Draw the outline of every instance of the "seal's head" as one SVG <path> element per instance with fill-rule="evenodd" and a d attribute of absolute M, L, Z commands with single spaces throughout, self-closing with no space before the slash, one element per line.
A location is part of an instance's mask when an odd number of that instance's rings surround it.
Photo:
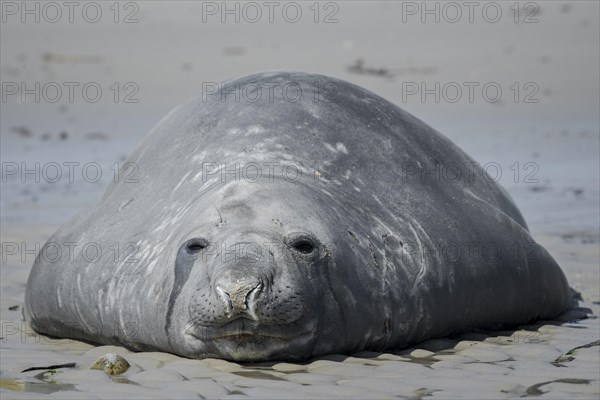
<path fill-rule="evenodd" d="M 336 340 L 341 344 L 345 344 L 345 321 L 329 278 L 336 269 L 336 253 L 339 249 L 333 232 L 338 216 L 328 194 L 306 185 L 279 181 L 277 184 L 255 185 L 248 183 L 234 183 L 213 188 L 202 195 L 202 204 L 212 204 L 189 219 L 195 227 L 180 240 L 175 263 L 175 281 L 171 295 L 166 332 L 175 351 L 194 357 L 214 357 L 246 361 L 270 359 L 304 359 L 319 352 L 319 346 Z"/>

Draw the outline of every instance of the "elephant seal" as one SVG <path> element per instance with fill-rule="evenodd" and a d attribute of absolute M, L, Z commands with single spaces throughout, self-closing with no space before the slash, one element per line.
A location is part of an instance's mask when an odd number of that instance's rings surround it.
<path fill-rule="evenodd" d="M 530 237 L 524 219 L 507 193 L 455 144 L 418 119 L 375 94 L 350 83 L 319 75 L 291 72 L 254 74 L 219 85 L 206 85 L 201 97 L 175 108 L 151 131 L 122 167 L 122 179 L 110 186 L 100 203 L 66 223 L 41 250 L 27 282 L 25 314 L 34 329 L 43 334 L 125 346 L 134 350 L 159 350 L 193 358 L 213 357 L 240 361 L 301 360 L 325 354 L 399 348 L 428 339 L 474 329 L 489 329 L 557 316 L 570 307 L 571 297 L 567 280 L 554 259 Z M 69 244 L 70 252 L 55 255 Z"/>

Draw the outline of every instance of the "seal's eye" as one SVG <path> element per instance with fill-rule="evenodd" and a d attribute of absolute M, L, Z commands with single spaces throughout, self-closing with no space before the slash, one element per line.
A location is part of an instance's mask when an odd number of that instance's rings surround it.
<path fill-rule="evenodd" d="M 187 242 L 186 247 L 186 249 L 188 253 L 192 254 L 197 253 L 203 250 L 207 247 L 208 247 L 208 243 L 209 242 L 204 239 L 191 239 Z"/>
<path fill-rule="evenodd" d="M 315 245 L 313 241 L 310 239 L 305 237 L 301 237 L 294 240 L 289 243 L 290 247 L 299 252 L 304 254 L 308 254 L 312 253 L 315 249 Z"/>

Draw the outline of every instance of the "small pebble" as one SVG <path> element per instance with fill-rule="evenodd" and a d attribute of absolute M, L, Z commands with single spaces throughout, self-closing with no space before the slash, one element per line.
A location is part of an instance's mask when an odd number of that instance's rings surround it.
<path fill-rule="evenodd" d="M 102 370 L 110 375 L 121 375 L 129 369 L 130 365 L 126 359 L 120 355 L 114 353 L 110 353 L 101 357 L 93 363 L 90 369 Z"/>

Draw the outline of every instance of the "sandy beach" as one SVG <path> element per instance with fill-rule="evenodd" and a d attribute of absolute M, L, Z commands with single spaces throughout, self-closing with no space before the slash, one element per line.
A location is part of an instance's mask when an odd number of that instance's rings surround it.
<path fill-rule="evenodd" d="M 292 23 L 289 16 L 275 13 L 270 23 L 266 9 L 255 23 L 240 4 L 239 21 L 221 14 L 220 3 L 179 1 L 168 7 L 162 2 L 120 2 L 118 17 L 108 3 L 100 5 L 103 17 L 93 24 L 76 11 L 71 23 L 65 9 L 57 22 L 45 21 L 56 15 L 40 6 L 39 22 L 27 14 L 23 23 L 20 2 L 2 2 L 0 75 L 3 83 L 0 123 L 2 171 L 1 194 L 0 343 L 0 396 L 4 399 L 55 398 L 179 398 L 389 398 L 490 399 L 522 397 L 596 399 L 600 394 L 600 171 L 599 3 L 595 2 L 521 2 L 518 14 L 509 2 L 497 2 L 503 14 L 497 21 L 477 7 L 470 22 L 466 7 L 457 21 L 453 10 L 438 1 L 439 17 L 423 15 L 419 2 L 322 2 L 317 17 L 309 2 L 298 2 L 303 17 Z M 520 209 L 535 240 L 546 248 L 563 269 L 571 287 L 581 295 L 579 307 L 552 321 L 540 321 L 508 331 L 467 333 L 385 353 L 332 355 L 302 363 L 240 364 L 216 359 L 190 360 L 166 353 L 148 352 L 135 353 L 117 346 L 97 346 L 68 339 L 52 339 L 35 333 L 21 318 L 26 281 L 37 252 L 60 225 L 100 199 L 116 170 L 146 134 L 173 106 L 201 93 L 207 85 L 258 71 L 278 69 L 304 70 L 334 76 L 361 85 L 406 109 L 450 138 L 482 165 L 489 166 Z M 89 367 L 107 353 L 121 354 L 132 367 L 117 377 Z M 27 368 L 76 363 L 75 367 L 20 372 Z M 89 84 L 103 93 L 95 102 L 81 88 Z M 480 90 L 485 86 L 502 89 L 501 99 Z M 66 82 L 77 83 L 70 102 Z M 469 99 L 468 85 L 478 88 Z M 64 89 L 58 99 L 55 84 Z M 23 95 L 22 83 L 32 93 Z M 457 99 L 455 87 L 464 89 Z"/>

